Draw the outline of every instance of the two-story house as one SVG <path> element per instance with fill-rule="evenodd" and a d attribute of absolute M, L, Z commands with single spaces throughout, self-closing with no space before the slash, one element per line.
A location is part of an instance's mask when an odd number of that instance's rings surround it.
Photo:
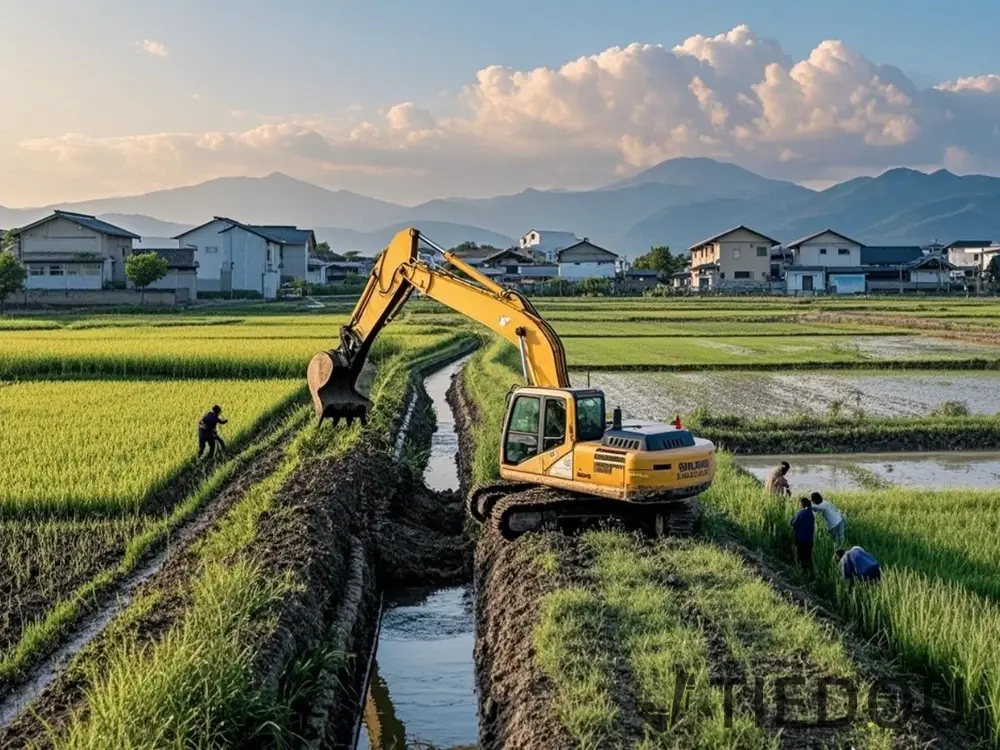
<path fill-rule="evenodd" d="M 791 263 L 785 268 L 786 290 L 790 294 L 824 292 L 828 290 L 841 294 L 866 292 L 865 274 L 861 266 L 861 244 L 852 239 L 830 229 L 826 229 L 806 236 L 786 245 L 785 249 L 791 252 Z"/>
<path fill-rule="evenodd" d="M 15 256 L 26 266 L 28 273 L 26 284 L 27 289 L 75 290 L 102 289 L 106 281 L 125 287 L 125 262 L 133 250 L 133 241 L 141 239 L 138 235 L 90 215 L 57 210 L 51 215 L 13 231 Z"/>
<path fill-rule="evenodd" d="M 991 240 L 957 240 L 944 247 L 948 262 L 955 266 L 960 276 L 970 278 L 976 277 L 978 273 L 985 269 L 989 259 L 989 249 L 995 245 Z"/>
<path fill-rule="evenodd" d="M 759 288 L 769 285 L 771 273 L 771 250 L 780 242 L 744 226 L 740 225 L 699 242 L 689 248 L 691 260 L 691 287 L 700 290 L 712 290 L 742 288 Z"/>
<path fill-rule="evenodd" d="M 554 256 L 558 269 L 558 277 L 570 280 L 579 280 L 587 278 L 616 278 L 619 256 L 590 242 L 587 237 L 569 246 L 557 251 Z"/>
<path fill-rule="evenodd" d="M 531 229 L 520 238 L 519 243 L 520 248 L 531 252 L 537 255 L 546 263 L 556 263 L 556 253 L 581 241 L 574 233 L 570 232 Z"/>
<path fill-rule="evenodd" d="M 188 230 L 174 237 L 181 249 L 193 249 L 198 270 L 198 289 L 204 292 L 228 292 L 232 290 L 258 291 L 267 299 L 275 297 L 282 282 L 297 279 L 305 280 L 309 277 L 308 258 L 317 245 L 313 231 L 286 225 L 250 225 L 225 217 L 215 217 L 210 221 Z"/>

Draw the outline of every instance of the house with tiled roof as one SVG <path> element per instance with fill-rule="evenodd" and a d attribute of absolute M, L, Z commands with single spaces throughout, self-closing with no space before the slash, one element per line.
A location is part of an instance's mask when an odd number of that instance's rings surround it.
<path fill-rule="evenodd" d="M 13 231 L 15 256 L 26 266 L 29 274 L 25 286 L 30 289 L 73 290 L 101 290 L 107 281 L 126 285 L 125 261 L 133 251 L 134 241 L 141 238 L 136 234 L 90 215 L 56 209 L 52 214 Z"/>
<path fill-rule="evenodd" d="M 216 216 L 211 220 L 175 236 L 180 248 L 194 250 L 198 268 L 198 289 L 207 292 L 238 290 L 256 291 L 266 298 L 276 297 L 281 284 L 297 279 L 305 281 L 309 278 L 309 257 L 315 251 L 316 239 L 312 230 L 299 228 L 292 225 L 258 225 L 245 223 L 226 217 Z"/>
<path fill-rule="evenodd" d="M 780 242 L 744 225 L 739 225 L 702 240 L 689 248 L 691 263 L 691 287 L 698 290 L 753 289 L 769 286 L 771 276 L 771 251 Z"/>

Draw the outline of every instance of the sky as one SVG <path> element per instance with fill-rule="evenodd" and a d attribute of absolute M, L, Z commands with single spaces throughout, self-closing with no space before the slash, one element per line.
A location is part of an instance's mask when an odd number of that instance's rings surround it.
<path fill-rule="evenodd" d="M 896 166 L 1000 174 L 1000 49 L 995 42 L 1000 4 L 977 0 L 843 0 L 839 2 L 630 0 L 617 6 L 602 0 L 508 0 L 502 4 L 450 0 L 141 0 L 0 0 L 0 92 L 0 206 L 23 207 L 169 188 L 223 176 L 259 176 L 278 171 L 322 185 L 407 203 L 452 196 L 477 197 L 537 188 L 585 189 L 608 184 L 667 158 L 704 155 L 739 164 L 760 173 L 816 186 Z"/>

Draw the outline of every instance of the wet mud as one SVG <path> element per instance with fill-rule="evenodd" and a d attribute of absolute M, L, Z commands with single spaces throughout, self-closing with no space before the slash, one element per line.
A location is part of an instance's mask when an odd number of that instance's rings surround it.
<path fill-rule="evenodd" d="M 542 598 L 557 587 L 557 580 L 531 565 L 524 538 L 510 544 L 490 530 L 480 536 L 475 555 L 476 633 L 475 659 L 480 718 L 480 750 L 499 750 L 503 748 L 545 748 L 554 750 L 575 748 L 574 740 L 557 720 L 552 705 L 554 690 L 551 681 L 534 661 L 533 630 L 538 621 Z M 569 542 L 551 534 L 554 544 Z"/>

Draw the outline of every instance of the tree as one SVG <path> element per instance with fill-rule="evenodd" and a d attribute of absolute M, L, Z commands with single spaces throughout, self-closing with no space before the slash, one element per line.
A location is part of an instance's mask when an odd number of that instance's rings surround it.
<path fill-rule="evenodd" d="M 593 277 L 589 277 L 581 280 L 577 285 L 577 293 L 583 296 L 610 296 L 613 290 L 611 280 L 607 278 Z"/>
<path fill-rule="evenodd" d="M 342 255 L 345 260 L 355 260 L 361 255 L 360 251 L 354 250 L 344 252 Z"/>
<path fill-rule="evenodd" d="M 632 265 L 635 270 L 656 270 L 660 276 L 668 276 L 683 269 L 685 262 L 683 258 L 673 256 L 668 246 L 651 247 L 648 253 L 638 257 Z"/>
<path fill-rule="evenodd" d="M 140 304 L 144 303 L 144 294 L 147 287 L 165 276 L 169 270 L 167 260 L 154 252 L 146 252 L 131 255 L 126 259 L 125 268 L 126 276 L 141 293 Z"/>
<path fill-rule="evenodd" d="M 23 289 L 27 274 L 27 270 L 17 259 L 12 252 L 4 251 L 0 253 L 0 314 L 3 314 L 6 298 L 10 295 Z"/>
<path fill-rule="evenodd" d="M 15 241 L 15 235 L 16 229 L 9 229 L 4 232 L 0 238 L 0 251 L 12 251 Z"/>
<path fill-rule="evenodd" d="M 1000 264 L 998 264 L 998 257 L 994 254 L 983 274 L 988 284 L 995 287 L 996 285 L 1000 284 Z"/>
<path fill-rule="evenodd" d="M 329 243 L 325 242 L 318 242 L 313 253 L 315 257 L 325 261 L 336 261 L 341 259 L 341 256 L 334 252 L 330 248 Z"/>

